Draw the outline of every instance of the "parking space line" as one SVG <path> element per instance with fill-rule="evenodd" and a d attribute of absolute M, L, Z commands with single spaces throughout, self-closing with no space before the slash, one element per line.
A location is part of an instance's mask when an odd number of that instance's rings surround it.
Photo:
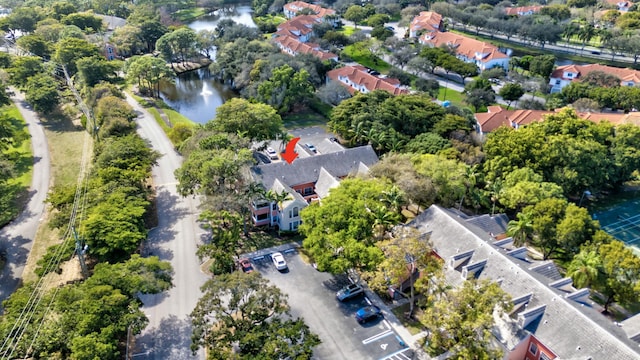
<path fill-rule="evenodd" d="M 393 334 L 393 332 L 389 330 L 387 330 L 383 332 L 373 336 L 369 338 L 362 341 L 363 345 L 364 343 L 365 345 L 378 340 L 385 337 Z"/>
<path fill-rule="evenodd" d="M 383 322 L 388 329 L 391 329 L 391 326 L 389 322 L 385 319 L 384 321 L 383 319 Z"/>
<path fill-rule="evenodd" d="M 254 261 L 258 261 L 263 259 L 266 257 L 264 256 L 260 256 L 252 258 Z"/>
<path fill-rule="evenodd" d="M 296 251 L 296 250 L 292 248 L 290 249 L 285 250 L 282 252 L 287 253 L 292 253 Z"/>
<path fill-rule="evenodd" d="M 405 348 L 400 350 L 399 350 L 394 353 L 390 354 L 385 357 L 380 359 L 380 360 L 395 359 L 397 358 L 404 359 L 402 358 L 410 360 L 411 358 L 404 354 L 404 352 L 411 349 Z"/>

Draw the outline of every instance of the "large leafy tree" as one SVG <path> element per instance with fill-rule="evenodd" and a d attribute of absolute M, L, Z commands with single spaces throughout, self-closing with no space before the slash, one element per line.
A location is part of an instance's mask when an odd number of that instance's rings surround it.
<path fill-rule="evenodd" d="M 55 61 L 66 67 L 69 74 L 72 75 L 77 72 L 77 60 L 87 57 L 100 56 L 100 52 L 97 46 L 85 40 L 76 38 L 65 38 L 56 43 L 56 50 L 53 57 Z"/>
<path fill-rule="evenodd" d="M 133 335 L 139 334 L 149 321 L 140 309 L 139 294 L 156 294 L 171 288 L 172 269 L 169 263 L 160 261 L 157 257 L 142 258 L 135 254 L 127 262 L 112 264 L 99 264 L 93 270 L 93 275 L 85 282 L 45 291 L 42 298 L 42 304 L 49 304 L 47 317 L 43 306 L 36 307 L 28 325 L 22 342 L 16 345 L 16 354 L 20 357 L 26 357 L 27 353 L 36 358 L 103 359 L 119 359 L 123 357 L 121 344 L 126 338 L 129 329 Z M 27 284 L 8 299 L 4 304 L 4 315 L 0 321 L 0 335 L 6 338 L 27 305 L 34 290 L 33 284 Z M 56 292 L 55 301 L 51 296 Z"/>
<path fill-rule="evenodd" d="M 508 311 L 512 308 L 509 295 L 504 292 L 496 282 L 469 280 L 463 282 L 461 286 L 434 297 L 430 297 L 421 317 L 420 322 L 429 329 L 427 351 L 436 356 L 448 350 L 453 359 L 477 359 L 500 358 L 502 354 L 493 346 L 491 329 L 494 325 L 493 310 Z"/>
<path fill-rule="evenodd" d="M 156 42 L 156 50 L 160 52 L 161 56 L 166 60 L 172 63 L 176 61 L 184 63 L 194 56 L 197 52 L 198 46 L 198 40 L 196 32 L 192 29 L 187 27 L 182 27 L 171 32 L 163 34 Z"/>
<path fill-rule="evenodd" d="M 15 85 L 23 89 L 26 85 L 29 78 L 45 71 L 41 59 L 35 56 L 23 56 L 15 59 L 12 64 L 6 71 L 11 75 L 9 79 L 11 85 Z"/>
<path fill-rule="evenodd" d="M 301 359 L 311 359 L 314 347 L 320 343 L 319 337 L 310 331 L 302 319 L 290 319 L 286 295 L 282 294 L 278 288 L 271 285 L 256 272 L 245 274 L 241 272 L 235 272 L 214 277 L 202 286 L 203 295 L 190 315 L 193 324 L 192 347 L 193 352 L 201 347 L 208 348 L 208 359 L 253 359 L 257 358 L 280 359 L 284 358 Z"/>
<path fill-rule="evenodd" d="M 83 83 L 87 86 L 92 87 L 102 81 L 111 82 L 115 82 L 117 77 L 117 71 L 120 70 L 120 66 L 116 62 L 109 61 L 102 57 L 87 57 L 79 59 L 76 63 L 79 75 Z"/>
<path fill-rule="evenodd" d="M 150 92 L 152 96 L 160 97 L 160 92 L 159 85 L 161 81 L 173 81 L 175 74 L 167 65 L 165 61 L 157 57 L 146 55 L 148 56 L 137 56 L 128 60 L 125 67 L 125 72 L 127 80 L 131 83 L 137 83 L 139 90 L 143 92 Z"/>
<path fill-rule="evenodd" d="M 410 307 L 408 316 L 412 316 L 414 309 L 416 293 L 425 294 L 432 280 L 440 276 L 442 272 L 442 261 L 435 254 L 430 243 L 428 234 L 420 235 L 414 228 L 401 228 L 391 239 L 378 242 L 377 246 L 384 252 L 384 259 L 371 275 L 368 285 L 380 292 L 386 292 L 390 286 L 397 288 L 408 281 Z"/>
<path fill-rule="evenodd" d="M 275 108 L 281 114 L 291 111 L 295 104 L 302 104 L 306 102 L 313 92 L 313 87 L 309 80 L 309 73 L 303 69 L 296 71 L 289 65 L 284 65 L 273 70 L 269 79 L 261 83 L 258 87 L 258 100 Z"/>
<path fill-rule="evenodd" d="M 520 84 L 516 83 L 506 83 L 499 91 L 499 95 L 506 101 L 508 105 L 508 109 L 513 101 L 519 100 L 524 94 L 524 90 Z"/>
<path fill-rule="evenodd" d="M 609 307 L 614 301 L 623 304 L 628 304 L 637 300 L 640 295 L 640 258 L 633 253 L 624 243 L 615 240 L 599 246 L 599 252 L 602 263 L 602 277 L 599 283 L 596 287 L 605 297 L 605 312 Z"/>
<path fill-rule="evenodd" d="M 529 125 L 517 131 L 506 128 L 499 129 L 488 136 L 484 148 L 487 157 L 484 167 L 488 180 L 503 179 L 517 168 L 530 167 L 534 172 L 542 175 L 544 182 L 552 182 L 562 187 L 565 196 L 578 196 L 588 189 L 593 192 L 603 189 L 616 187 L 631 176 L 625 164 L 617 161 L 612 143 L 616 141 L 616 133 L 611 125 L 605 122 L 597 124 L 579 118 L 574 111 L 567 109 L 557 113 L 548 115 L 543 122 Z M 631 147 L 623 146 L 631 156 L 628 161 L 633 165 L 635 142 L 622 142 L 631 144 Z M 623 139 L 627 128 L 620 132 Z"/>
<path fill-rule="evenodd" d="M 226 102 L 216 109 L 216 118 L 205 125 L 206 129 L 219 131 L 236 134 L 241 137 L 244 137 L 253 141 L 261 141 L 271 139 L 275 139 L 278 134 L 282 133 L 282 129 L 283 125 L 281 117 L 277 113 L 274 108 L 268 105 L 259 103 L 252 103 L 244 99 L 239 98 L 235 98 Z"/>
<path fill-rule="evenodd" d="M 329 195 L 320 203 L 312 204 L 301 212 L 302 220 L 299 231 L 306 236 L 303 244 L 321 271 L 327 271 L 335 274 L 344 273 L 351 269 L 368 270 L 374 269 L 383 260 L 383 253 L 375 244 L 374 236 L 375 210 L 385 206 L 382 196 L 383 192 L 392 190 L 391 184 L 378 180 L 366 180 L 358 178 L 343 180 L 337 188 L 332 189 Z M 399 215 L 394 214 L 395 221 L 400 220 Z"/>
<path fill-rule="evenodd" d="M 49 75 L 41 73 L 28 78 L 25 88 L 25 98 L 33 107 L 33 109 L 41 113 L 48 113 L 54 110 L 58 106 L 60 98 L 58 92 L 56 79 Z"/>

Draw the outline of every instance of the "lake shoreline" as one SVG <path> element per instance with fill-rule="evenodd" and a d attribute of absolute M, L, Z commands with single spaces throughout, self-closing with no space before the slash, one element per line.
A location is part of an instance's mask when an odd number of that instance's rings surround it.
<path fill-rule="evenodd" d="M 210 58 L 203 57 L 197 60 L 177 63 L 171 63 L 171 67 L 174 72 L 179 75 L 192 71 L 207 67 L 213 62 Z"/>

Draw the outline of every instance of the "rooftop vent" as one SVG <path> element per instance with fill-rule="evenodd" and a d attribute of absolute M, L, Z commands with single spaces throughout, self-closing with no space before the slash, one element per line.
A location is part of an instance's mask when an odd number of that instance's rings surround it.
<path fill-rule="evenodd" d="M 477 278 L 487 262 L 486 258 L 485 260 L 480 261 L 473 264 L 467 265 L 462 268 L 462 274 L 461 274 L 464 279 L 468 279 L 472 277 Z"/>
<path fill-rule="evenodd" d="M 454 269 L 456 269 L 461 265 L 464 263 L 469 261 L 473 255 L 474 254 L 474 250 L 470 250 L 465 252 L 454 255 L 450 258 L 449 262 L 449 266 Z"/>
<path fill-rule="evenodd" d="M 521 247 L 507 252 L 506 254 L 513 257 L 523 260 L 526 260 L 527 250 L 527 248 L 525 247 Z"/>
<path fill-rule="evenodd" d="M 564 278 L 559 280 L 549 283 L 549 286 L 556 289 L 565 291 L 569 292 L 573 291 L 573 282 L 571 278 Z"/>
<path fill-rule="evenodd" d="M 502 240 L 497 241 L 493 243 L 494 245 L 504 249 L 510 248 L 514 241 L 512 237 L 509 237 Z"/>
<path fill-rule="evenodd" d="M 518 323 L 519 327 L 523 329 L 535 320 L 541 317 L 544 313 L 546 308 L 546 303 L 537 307 L 524 311 L 518 315 Z"/>
<path fill-rule="evenodd" d="M 585 288 L 578 290 L 566 295 L 566 298 L 580 303 L 586 303 L 588 300 L 590 294 L 590 290 L 588 288 Z"/>

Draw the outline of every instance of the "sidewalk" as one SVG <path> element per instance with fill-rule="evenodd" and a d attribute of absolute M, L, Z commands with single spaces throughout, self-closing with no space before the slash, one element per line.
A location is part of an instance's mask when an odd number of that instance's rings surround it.
<path fill-rule="evenodd" d="M 398 335 L 403 343 L 415 352 L 414 359 L 428 360 L 433 359 L 423 351 L 419 341 L 420 340 L 428 335 L 428 332 L 424 331 L 414 335 L 409 332 L 391 310 L 391 309 L 376 293 L 371 290 L 363 282 L 362 284 L 367 297 L 372 303 L 380 308 L 384 314 L 385 319 L 391 327 Z M 402 300 L 399 306 L 408 301 L 409 300 Z"/>

